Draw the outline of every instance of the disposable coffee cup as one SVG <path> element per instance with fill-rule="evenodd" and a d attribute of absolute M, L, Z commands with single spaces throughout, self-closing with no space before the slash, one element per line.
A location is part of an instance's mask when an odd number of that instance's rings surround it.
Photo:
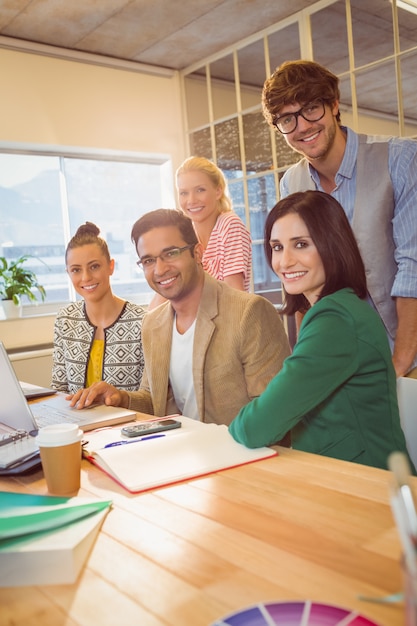
<path fill-rule="evenodd" d="M 56 424 L 40 428 L 36 439 L 40 452 L 42 466 L 47 485 L 48 491 L 51 495 L 64 496 L 71 496 L 76 495 L 80 487 L 81 455 L 81 440 L 84 432 L 74 424 Z"/>

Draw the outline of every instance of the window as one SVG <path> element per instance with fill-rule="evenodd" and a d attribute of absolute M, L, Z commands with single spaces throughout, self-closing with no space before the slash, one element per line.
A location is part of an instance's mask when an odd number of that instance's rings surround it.
<path fill-rule="evenodd" d="M 320 0 L 254 36 L 227 49 L 222 57 L 219 53 L 203 61 L 201 68 L 191 67 L 182 72 L 190 154 L 204 156 L 214 161 L 226 175 L 235 210 L 250 229 L 253 243 L 253 285 L 255 292 L 262 293 L 275 303 L 281 302 L 281 283 L 267 266 L 263 252 L 263 227 L 266 216 L 279 198 L 279 181 L 286 169 L 301 157 L 287 145 L 284 137 L 267 126 L 261 111 L 261 92 L 265 80 L 282 61 L 300 58 L 310 58 L 324 65 L 340 77 L 342 121 L 359 132 L 417 137 L 417 99 L 415 84 L 417 15 L 402 5 L 394 12 L 392 2 L 377 0 Z"/>
<path fill-rule="evenodd" d="M 56 310 L 57 304 L 77 298 L 65 270 L 65 246 L 81 224 L 91 220 L 100 228 L 100 235 L 107 241 L 111 257 L 116 260 L 112 283 L 113 290 L 118 296 L 140 303 L 150 303 L 153 293 L 135 262 L 137 257 L 130 235 L 133 224 L 142 214 L 160 207 L 173 208 L 175 204 L 171 163 L 168 158 L 159 157 L 150 159 L 127 157 L 106 157 L 94 155 L 66 154 L 57 155 L 34 153 L 10 153 L 2 152 L 0 158 L 0 255 L 13 259 L 25 254 L 30 256 L 27 266 L 37 274 L 39 281 L 46 289 L 47 301 Z"/>

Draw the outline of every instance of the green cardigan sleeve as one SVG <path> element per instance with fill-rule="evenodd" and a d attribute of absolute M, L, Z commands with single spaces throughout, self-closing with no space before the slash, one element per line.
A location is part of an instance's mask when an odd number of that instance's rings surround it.
<path fill-rule="evenodd" d="M 242 408 L 229 427 L 229 431 L 237 441 L 249 447 L 259 447 L 277 442 L 305 416 L 323 402 L 339 387 L 354 374 L 358 366 L 358 351 L 355 321 L 349 310 L 330 297 L 326 297 L 313 306 L 306 314 L 300 329 L 299 337 L 292 354 L 285 360 L 282 370 L 275 376 L 261 395 Z"/>

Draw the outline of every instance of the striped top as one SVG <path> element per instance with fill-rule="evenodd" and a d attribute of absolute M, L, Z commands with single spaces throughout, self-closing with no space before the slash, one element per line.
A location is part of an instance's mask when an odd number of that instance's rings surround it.
<path fill-rule="evenodd" d="M 204 270 L 209 274 L 215 278 L 222 281 L 228 276 L 236 274 L 243 273 L 244 277 L 244 289 L 249 292 L 252 263 L 252 256 L 251 237 L 249 232 L 242 221 L 236 213 L 230 211 L 225 213 L 220 214 L 211 233 L 207 247 L 204 252 L 202 261 Z"/>

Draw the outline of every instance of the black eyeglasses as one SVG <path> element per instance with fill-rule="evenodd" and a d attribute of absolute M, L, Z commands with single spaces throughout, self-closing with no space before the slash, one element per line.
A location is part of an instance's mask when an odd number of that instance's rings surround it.
<path fill-rule="evenodd" d="M 144 269 L 148 269 L 154 267 L 158 258 L 167 263 L 173 262 L 185 251 L 194 247 L 196 244 L 192 244 L 182 247 L 174 247 L 169 249 L 154 257 L 150 256 L 143 258 L 141 258 L 136 262 L 138 266 Z"/>
<path fill-rule="evenodd" d="M 294 131 L 298 124 L 298 117 L 300 116 L 307 121 L 312 122 L 318 121 L 324 117 L 325 113 L 325 103 L 321 100 L 317 100 L 306 105 L 297 111 L 293 112 L 284 113 L 281 115 L 274 118 L 273 125 L 283 134 L 288 134 Z"/>

